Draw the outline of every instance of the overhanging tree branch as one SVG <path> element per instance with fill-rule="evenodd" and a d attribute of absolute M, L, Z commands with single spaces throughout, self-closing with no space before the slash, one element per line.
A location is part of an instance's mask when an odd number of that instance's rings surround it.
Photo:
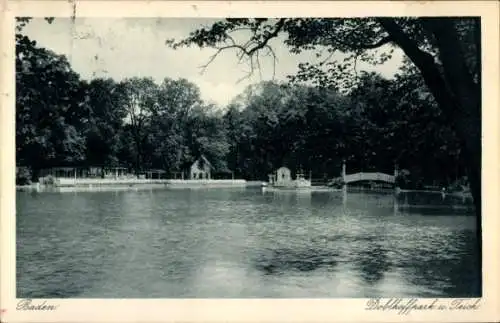
<path fill-rule="evenodd" d="M 250 73 L 238 81 L 239 82 L 251 76 L 254 70 L 254 62 L 253 58 L 255 54 L 257 57 L 256 63 L 260 70 L 260 62 L 258 58 L 258 50 L 267 49 L 268 55 L 271 55 L 273 59 L 273 79 L 275 75 L 276 65 L 276 56 L 274 51 L 268 43 L 272 39 L 278 36 L 279 32 L 283 29 L 286 19 L 282 18 L 277 22 L 273 31 L 264 34 L 260 40 L 257 34 L 257 29 L 253 30 L 253 34 L 250 40 L 248 40 L 244 45 L 239 45 L 236 43 L 231 35 L 225 35 L 225 39 L 230 41 L 230 45 L 220 47 L 216 47 L 217 51 L 210 57 L 207 63 L 201 66 L 203 74 L 208 67 L 217 57 L 222 52 L 229 49 L 236 49 L 239 53 L 237 56 L 240 63 L 245 56 L 249 58 L 250 66 Z"/>
<path fill-rule="evenodd" d="M 258 44 L 253 48 L 247 51 L 246 53 L 247 55 L 251 55 L 255 52 L 267 46 L 268 42 L 272 39 L 276 37 L 283 28 L 285 24 L 286 19 L 282 18 L 280 19 L 279 19 L 275 26 L 275 29 L 271 32 L 266 35 L 264 35 L 262 40 L 256 43 Z"/>
<path fill-rule="evenodd" d="M 456 106 L 456 102 L 450 92 L 447 84 L 441 74 L 432 56 L 424 51 L 420 50 L 416 43 L 411 39 L 408 36 L 394 20 L 393 18 L 377 18 L 378 21 L 388 33 L 394 42 L 398 45 L 417 67 L 421 71 L 424 81 L 436 100 L 445 110 L 448 116 L 453 116 L 453 111 Z"/>
<path fill-rule="evenodd" d="M 359 44 L 358 46 L 364 49 L 375 49 L 392 42 L 392 38 L 388 36 L 389 37 L 385 37 L 374 43 L 370 44 Z"/>
<path fill-rule="evenodd" d="M 384 37 L 377 41 L 373 43 L 368 44 L 364 43 L 350 43 L 343 40 L 337 37 L 332 39 L 335 42 L 342 45 L 350 48 L 370 50 L 371 49 L 376 49 L 385 45 L 393 41 L 393 39 L 389 36 L 385 37 Z"/>

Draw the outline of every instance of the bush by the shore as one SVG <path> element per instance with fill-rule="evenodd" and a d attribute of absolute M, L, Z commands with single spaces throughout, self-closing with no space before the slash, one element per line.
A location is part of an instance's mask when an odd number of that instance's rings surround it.
<path fill-rule="evenodd" d="M 443 183 L 436 185 L 435 184 L 431 186 L 425 184 L 425 180 L 422 178 L 410 173 L 411 172 L 403 168 L 399 173 L 395 180 L 396 186 L 402 189 L 428 189 L 431 187 L 435 190 L 444 190 L 449 193 L 458 192 L 465 192 L 469 191 L 469 184 L 466 175 L 454 181 L 449 184 Z"/>
<path fill-rule="evenodd" d="M 338 189 L 342 188 L 345 184 L 342 177 L 339 177 L 335 178 L 331 181 L 328 184 L 329 187 L 338 188 Z"/>
<path fill-rule="evenodd" d="M 26 167 L 20 167 L 16 168 L 16 185 L 21 186 L 27 185 L 31 185 L 32 183 L 31 178 L 32 180 L 32 173 L 30 169 Z"/>

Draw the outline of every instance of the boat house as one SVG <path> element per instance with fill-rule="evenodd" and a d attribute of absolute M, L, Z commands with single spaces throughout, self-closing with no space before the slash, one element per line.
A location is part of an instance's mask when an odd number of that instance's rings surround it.
<path fill-rule="evenodd" d="M 193 163 L 190 168 L 190 179 L 211 179 L 211 173 L 213 169 L 213 166 L 203 155 Z"/>

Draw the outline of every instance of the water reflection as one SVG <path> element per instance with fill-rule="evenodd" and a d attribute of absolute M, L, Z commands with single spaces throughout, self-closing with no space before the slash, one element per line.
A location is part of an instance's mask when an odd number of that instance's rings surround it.
<path fill-rule="evenodd" d="M 71 297 L 79 294 L 82 290 L 93 287 L 101 278 L 106 269 L 102 266 L 104 261 L 112 256 L 115 250 L 112 237 L 112 232 L 119 223 L 122 211 L 122 203 L 115 203 L 109 195 L 105 196 L 80 194 L 74 194 L 64 197 L 56 193 L 37 194 L 35 200 L 45 212 L 41 214 L 36 204 L 28 203 L 25 199 L 33 196 L 18 196 L 17 226 L 17 249 L 23 251 L 17 254 L 17 268 L 18 282 L 26 287 L 26 297 L 38 298 L 43 297 Z M 31 288 L 38 285 L 43 288 Z"/>
<path fill-rule="evenodd" d="M 361 273 L 361 277 L 366 283 L 370 284 L 374 284 L 382 280 L 386 272 L 389 272 L 391 265 L 390 259 L 387 254 L 387 249 L 380 243 L 376 240 L 371 239 L 367 239 L 366 247 L 360 251 L 358 256 L 355 261 Z"/>
<path fill-rule="evenodd" d="M 406 262 L 402 263 L 405 270 L 409 273 L 404 277 L 412 284 L 421 284 L 428 288 L 432 294 L 433 293 L 440 297 L 447 297 L 454 295 L 453 297 L 467 297 L 467 295 L 479 295 L 480 291 L 478 279 L 477 264 L 477 256 L 469 251 L 473 250 L 477 250 L 477 243 L 475 239 L 475 233 L 469 230 L 461 232 L 452 231 L 440 233 L 436 230 L 432 235 L 427 235 L 426 242 L 412 249 L 407 249 L 406 252 L 409 256 Z M 435 252 L 438 248 L 439 253 Z"/>
<path fill-rule="evenodd" d="M 255 267 L 260 271 L 267 275 L 278 274 L 283 274 L 289 271 L 309 272 L 324 267 L 331 269 L 337 264 L 337 260 L 338 254 L 331 251 L 325 250 L 318 248 L 310 248 L 303 250 L 298 250 L 287 248 L 282 248 L 278 249 L 266 250 L 255 260 Z"/>
<path fill-rule="evenodd" d="M 478 258 L 475 219 L 455 207 L 464 205 L 431 196 L 400 196 L 396 198 L 391 193 L 377 194 L 362 192 L 311 192 L 304 194 L 289 192 L 261 192 L 257 190 L 160 190 L 60 193 L 17 193 L 17 297 L 84 297 L 88 298 L 199 297 L 426 297 L 434 296 L 459 297 L 480 296 Z M 420 212 L 421 208 L 435 213 Z"/>

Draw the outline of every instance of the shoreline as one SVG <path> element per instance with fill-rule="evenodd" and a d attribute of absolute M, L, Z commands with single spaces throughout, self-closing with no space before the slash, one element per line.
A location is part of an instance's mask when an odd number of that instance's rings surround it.
<path fill-rule="evenodd" d="M 179 189 L 201 189 L 224 188 L 236 188 L 259 187 L 263 184 L 259 181 L 233 180 L 186 180 L 164 179 L 76 179 L 61 178 L 53 185 L 44 185 L 39 183 L 35 183 L 28 185 L 16 185 L 16 191 L 58 192 L 65 191 L 92 191 L 127 190 L 150 189 L 158 188 Z"/>
<path fill-rule="evenodd" d="M 50 185 L 46 185 L 38 183 L 33 183 L 29 185 L 16 185 L 16 191 L 33 191 L 44 192 L 71 191 L 75 190 L 82 191 L 97 191 L 151 189 L 157 188 L 180 189 L 201 189 L 224 188 L 263 188 L 264 191 L 297 191 L 294 189 L 275 189 L 263 186 L 263 181 L 248 181 L 241 179 L 229 180 L 207 179 L 200 180 L 164 179 L 94 179 L 84 178 L 80 179 L 66 178 L 59 178 L 55 184 Z M 445 192 L 434 190 L 388 189 L 376 189 L 373 191 L 390 192 L 395 192 L 396 196 L 402 193 L 427 193 L 440 194 L 460 198 L 473 198 L 470 192 L 455 191 L 457 192 Z M 305 191 L 313 192 L 340 192 L 344 189 L 335 188 L 324 186 L 313 186 Z M 366 191 L 362 188 L 361 191 Z M 372 191 L 368 188 L 367 191 Z"/>
<path fill-rule="evenodd" d="M 400 189 L 399 188 L 398 193 L 427 193 L 442 194 L 445 196 L 450 196 L 464 198 L 472 198 L 472 193 L 468 191 L 451 191 L 453 192 L 444 191 L 446 192 L 434 190 L 416 190 Z"/>

